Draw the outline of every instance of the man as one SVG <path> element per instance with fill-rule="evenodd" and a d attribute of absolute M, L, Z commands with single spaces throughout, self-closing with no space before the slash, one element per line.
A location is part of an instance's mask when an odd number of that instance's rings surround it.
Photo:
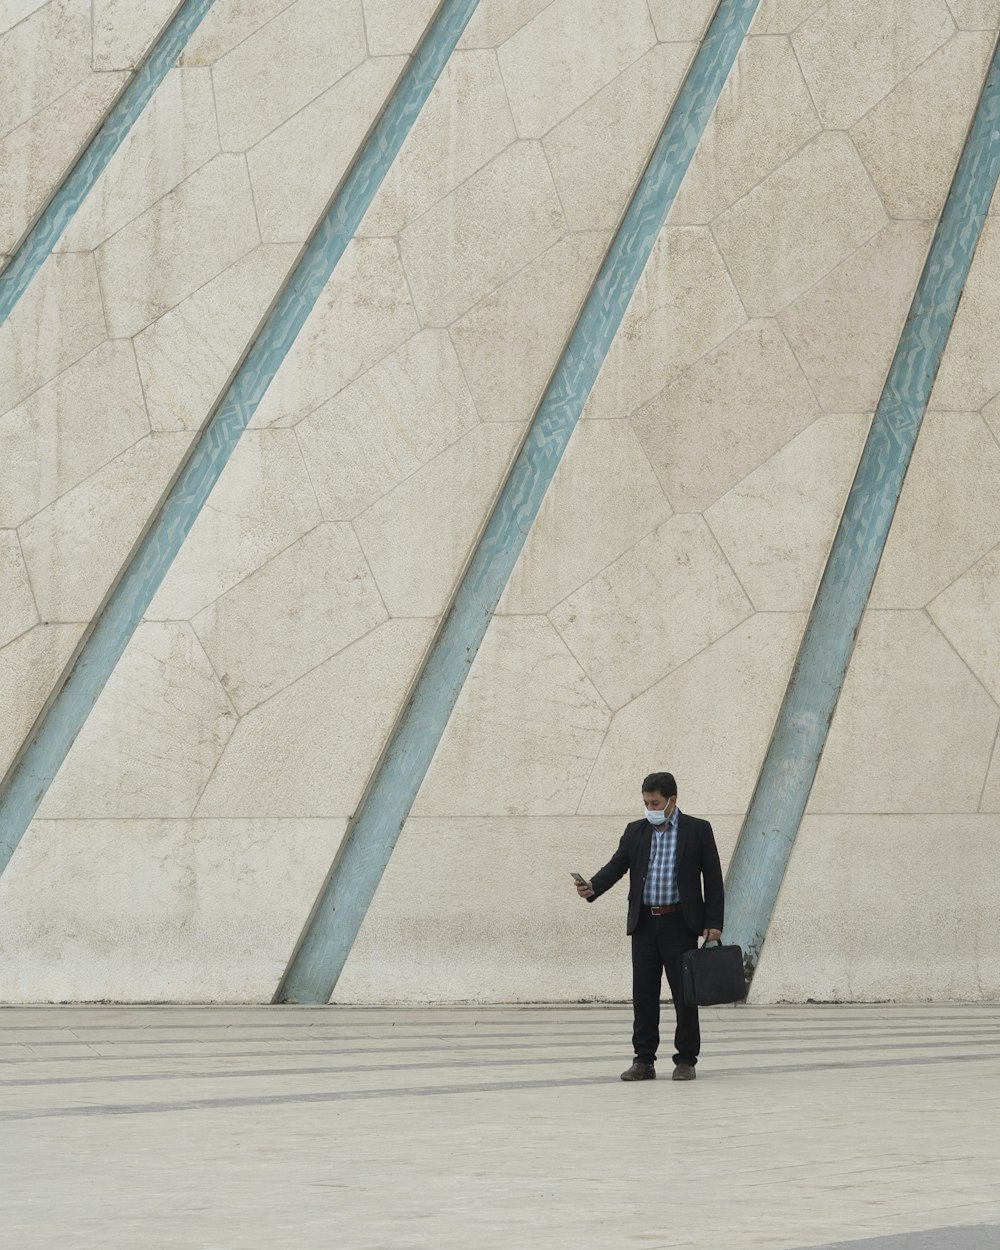
<path fill-rule="evenodd" d="M 675 779 L 668 771 L 648 774 L 641 784 L 645 818 L 629 823 L 613 856 L 590 880 L 576 884 L 577 893 L 590 903 L 608 890 L 629 870 L 630 878 L 627 931 L 632 939 L 634 1030 L 633 1034 L 634 1064 L 620 1076 L 623 1081 L 656 1079 L 655 1062 L 659 1039 L 661 973 L 666 972 L 676 1014 L 673 1080 L 693 1080 L 701 1043 L 697 1006 L 685 1004 L 681 978 L 682 954 L 697 947 L 699 934 L 707 941 L 721 939 L 724 908 L 723 876 L 710 823 L 679 812 Z"/>

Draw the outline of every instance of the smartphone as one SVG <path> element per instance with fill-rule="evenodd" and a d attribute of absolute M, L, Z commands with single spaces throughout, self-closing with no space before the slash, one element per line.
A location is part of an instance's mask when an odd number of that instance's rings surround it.
<path fill-rule="evenodd" d="M 576 872 L 571 872 L 571 875 L 577 884 L 586 884 L 586 879 Z"/>

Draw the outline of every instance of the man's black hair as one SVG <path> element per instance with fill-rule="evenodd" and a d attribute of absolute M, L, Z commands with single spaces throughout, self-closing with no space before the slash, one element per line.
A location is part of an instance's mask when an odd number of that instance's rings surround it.
<path fill-rule="evenodd" d="M 658 793 L 665 798 L 677 797 L 677 786 L 674 776 L 668 772 L 654 772 L 644 778 L 641 788 L 642 793 Z"/>

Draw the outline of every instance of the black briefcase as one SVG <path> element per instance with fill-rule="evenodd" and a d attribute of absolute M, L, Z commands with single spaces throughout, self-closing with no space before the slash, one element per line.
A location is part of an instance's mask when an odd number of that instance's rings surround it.
<path fill-rule="evenodd" d="M 747 992 L 742 949 L 737 945 L 723 945 L 719 942 L 712 946 L 707 943 L 700 948 L 688 951 L 682 956 L 682 982 L 685 1002 L 691 1005 L 705 1006 L 737 1002 L 746 998 Z"/>

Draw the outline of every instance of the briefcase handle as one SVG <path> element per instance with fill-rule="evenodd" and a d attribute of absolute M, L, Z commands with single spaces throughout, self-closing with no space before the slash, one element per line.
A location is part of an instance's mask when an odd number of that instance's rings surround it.
<path fill-rule="evenodd" d="M 706 949 L 713 941 L 720 949 L 723 945 L 721 938 L 719 939 L 710 939 L 705 941 L 700 949 Z"/>

